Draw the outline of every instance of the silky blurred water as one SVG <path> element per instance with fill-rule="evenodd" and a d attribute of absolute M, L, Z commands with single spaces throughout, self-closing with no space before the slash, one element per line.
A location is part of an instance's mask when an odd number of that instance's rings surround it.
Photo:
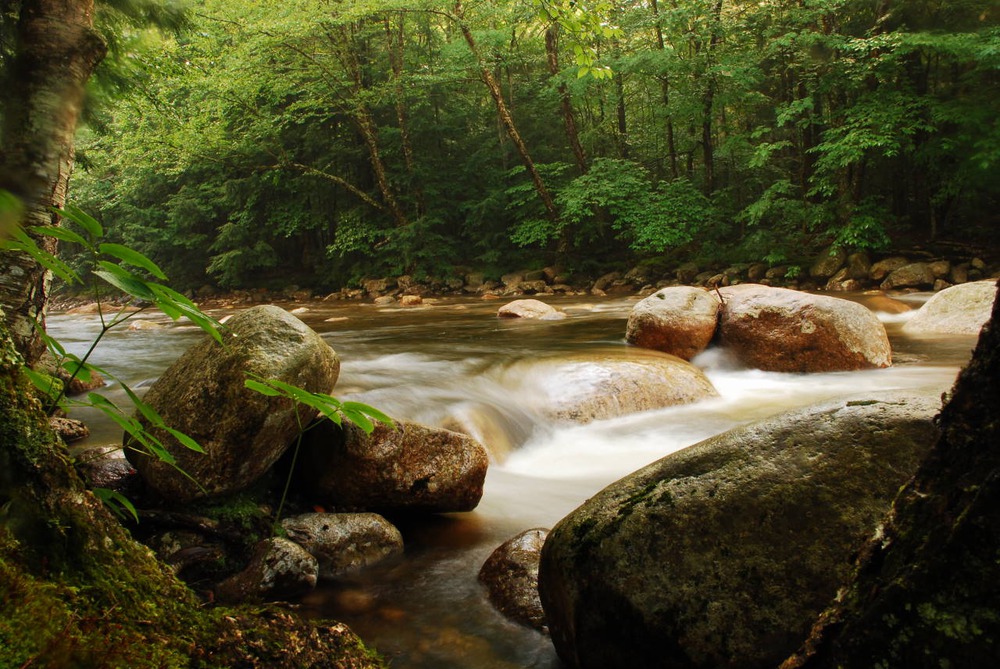
<path fill-rule="evenodd" d="M 360 304 L 312 303 L 297 315 L 325 337 L 342 358 L 342 374 L 334 395 L 370 403 L 396 418 L 466 430 L 489 448 L 492 461 L 482 502 L 473 513 L 444 515 L 401 523 L 407 545 L 405 557 L 334 584 L 323 585 L 301 603 L 307 613 L 341 619 L 381 651 L 395 668 L 559 667 L 547 637 L 509 622 L 493 610 L 476 578 L 481 564 L 496 546 L 525 529 L 551 526 L 607 484 L 663 456 L 738 425 L 817 402 L 863 392 L 906 390 L 939 394 L 947 390 L 976 342 L 974 337 L 907 338 L 900 331 L 910 313 L 880 314 L 893 344 L 894 365 L 887 369 L 845 373 L 783 374 L 740 369 L 714 348 L 695 359 L 719 392 L 719 397 L 692 404 L 579 425 L 557 425 L 543 415 L 549 368 L 570 357 L 625 350 L 624 325 L 635 298 L 590 300 L 568 298 L 547 300 L 569 315 L 559 321 L 516 321 L 496 319 L 497 302 L 444 299 L 420 308 L 383 308 Z M 110 332 L 91 358 L 133 387 L 144 388 L 201 335 L 196 329 L 149 316 L 154 327 Z M 49 331 L 80 356 L 100 329 L 95 315 L 56 314 L 49 318 Z M 120 442 L 120 433 L 97 417 L 82 412 L 92 429 L 91 444 Z M 121 388 L 114 383 L 101 391 L 114 401 L 124 401 Z M 928 296 L 918 295 L 907 298 L 914 308 Z M 866 303 L 865 296 L 845 296 Z"/>

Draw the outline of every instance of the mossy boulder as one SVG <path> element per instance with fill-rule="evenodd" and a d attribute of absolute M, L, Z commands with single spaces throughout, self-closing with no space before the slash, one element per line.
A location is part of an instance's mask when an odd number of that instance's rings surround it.
<path fill-rule="evenodd" d="M 867 396 L 818 405 L 730 431 L 666 457 L 607 487 L 555 526 L 543 546 L 539 577 L 540 596 L 556 650 L 569 667 L 759 668 L 777 665 L 804 640 L 816 615 L 827 605 L 850 570 L 854 551 L 884 515 L 900 485 L 912 475 L 937 436 L 932 420 L 940 402 L 934 397 Z"/>
<path fill-rule="evenodd" d="M 504 543 L 492 552 L 480 569 L 478 579 L 486 588 L 488 597 L 493 606 L 511 620 L 540 631 L 546 631 L 544 613 L 538 593 L 538 572 L 541 550 L 548 533 L 548 529 L 536 528 L 522 532 Z"/>
<path fill-rule="evenodd" d="M 206 497 L 223 495 L 245 489 L 267 472 L 295 439 L 300 429 L 295 406 L 283 397 L 269 397 L 244 387 L 248 374 L 275 379 L 315 392 L 330 393 L 338 379 L 340 363 L 336 353 L 320 336 L 294 316 L 279 307 L 269 305 L 250 308 L 235 315 L 225 324 L 224 347 L 207 336 L 173 363 L 151 387 L 143 400 L 157 411 L 167 425 L 197 440 L 205 453 L 191 451 L 165 430 L 151 427 L 145 416 L 137 416 L 176 461 L 176 465 L 128 448 L 125 453 L 149 487 L 170 504 L 182 503 Z"/>

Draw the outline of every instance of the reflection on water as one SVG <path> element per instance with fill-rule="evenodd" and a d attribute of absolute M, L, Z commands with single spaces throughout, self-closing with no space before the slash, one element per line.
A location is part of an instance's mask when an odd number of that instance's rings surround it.
<path fill-rule="evenodd" d="M 625 320 L 635 299 L 609 299 L 591 302 L 553 299 L 569 316 L 561 321 L 513 321 L 496 319 L 497 302 L 445 300 L 424 308 L 409 309 L 318 303 L 299 315 L 337 350 L 343 362 L 336 395 L 373 404 L 396 418 L 466 430 L 488 445 L 493 460 L 482 501 L 476 512 L 399 522 L 407 544 L 404 558 L 337 583 L 322 586 L 301 603 L 307 612 L 344 620 L 399 668 L 473 668 L 558 667 L 548 639 L 504 619 L 490 607 L 476 578 L 479 568 L 493 548 L 522 530 L 550 526 L 604 486 L 655 459 L 740 424 L 827 399 L 859 393 L 901 390 L 940 393 L 950 387 L 959 366 L 968 359 L 975 338 L 951 337 L 916 340 L 902 336 L 900 329 L 910 313 L 880 313 L 894 347 L 894 367 L 885 370 L 807 375 L 771 373 L 737 368 L 718 351 L 710 350 L 695 360 L 719 391 L 719 397 L 694 404 L 581 425 L 559 425 L 545 419 L 536 394 L 508 370 L 530 367 L 538 359 L 624 348 Z M 134 387 L 144 387 L 201 334 L 196 330 L 158 318 L 159 328 L 110 333 L 92 359 Z M 82 355 L 99 328 L 94 316 L 53 315 L 48 328 L 72 352 Z M 118 431 L 91 418 L 94 443 L 118 442 Z M 115 401 L 121 400 L 121 390 L 113 385 L 103 391 Z"/>

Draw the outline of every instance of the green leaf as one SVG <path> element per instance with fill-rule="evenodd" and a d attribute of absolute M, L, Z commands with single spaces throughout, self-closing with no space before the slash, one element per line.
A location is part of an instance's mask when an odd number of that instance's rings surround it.
<path fill-rule="evenodd" d="M 45 394 L 46 396 L 54 399 L 59 392 L 57 381 L 54 377 L 39 373 L 25 366 L 22 371 L 36 389 Z"/>
<path fill-rule="evenodd" d="M 98 277 L 127 294 L 142 300 L 154 301 L 155 295 L 146 282 L 116 266 L 102 261 L 100 265 L 105 269 L 92 272 Z"/>
<path fill-rule="evenodd" d="M 167 278 L 163 271 L 151 260 L 144 255 L 130 248 L 119 244 L 109 243 L 103 243 L 99 245 L 99 252 L 114 256 L 124 262 L 148 271 L 149 273 L 162 280 L 166 280 Z"/>
<path fill-rule="evenodd" d="M 91 239 L 97 239 L 104 236 L 103 229 L 98 221 L 74 205 L 68 204 L 64 210 L 54 209 L 59 215 L 70 220 L 79 225 L 90 235 Z"/>
<path fill-rule="evenodd" d="M 92 489 L 93 494 L 104 503 L 115 515 L 124 520 L 126 518 L 125 511 L 138 523 L 139 521 L 137 510 L 131 501 L 122 494 L 110 489 L 97 487 Z"/>
<path fill-rule="evenodd" d="M 63 241 L 80 244 L 92 250 L 93 246 L 88 240 L 70 229 L 52 226 L 32 226 L 30 229 L 32 233 L 39 235 L 51 237 Z"/>
<path fill-rule="evenodd" d="M 278 396 L 284 396 L 284 393 L 269 385 L 252 379 L 246 379 L 244 382 L 245 387 L 267 396 L 277 397 Z"/>
<path fill-rule="evenodd" d="M 377 409 L 366 404 L 351 401 L 343 402 L 342 408 L 345 412 L 350 411 L 362 413 L 375 419 L 380 422 L 390 426 L 394 425 L 394 420 L 384 413 Z"/>
<path fill-rule="evenodd" d="M 57 257 L 41 248 L 37 244 L 24 230 L 16 229 L 10 240 L 0 240 L 0 248 L 23 252 L 29 255 L 37 262 L 67 283 L 80 283 L 81 279 L 77 273 Z"/>
<path fill-rule="evenodd" d="M 183 445 L 190 450 L 200 453 L 205 453 L 204 449 L 198 442 L 188 435 L 176 429 L 164 426 L 164 429 L 169 433 Z"/>

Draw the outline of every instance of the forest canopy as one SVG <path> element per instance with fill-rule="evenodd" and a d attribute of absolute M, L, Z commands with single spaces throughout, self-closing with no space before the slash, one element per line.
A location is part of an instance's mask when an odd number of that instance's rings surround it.
<path fill-rule="evenodd" d="M 994 0 L 872 2 L 857 0 L 703 0 L 575 3 L 552 0 L 283 0 L 199 0 L 171 30 L 134 27 L 98 6 L 97 24 L 114 36 L 111 51 L 91 85 L 89 121 L 80 140 L 71 200 L 100 219 L 115 238 L 155 259 L 177 285 L 341 287 L 369 276 L 409 274 L 447 278 L 469 267 L 490 274 L 558 262 L 569 271 L 591 272 L 653 258 L 793 262 L 829 243 L 876 251 L 903 240 L 957 239 L 985 244 L 997 241 L 1000 151 L 1000 27 Z"/>

